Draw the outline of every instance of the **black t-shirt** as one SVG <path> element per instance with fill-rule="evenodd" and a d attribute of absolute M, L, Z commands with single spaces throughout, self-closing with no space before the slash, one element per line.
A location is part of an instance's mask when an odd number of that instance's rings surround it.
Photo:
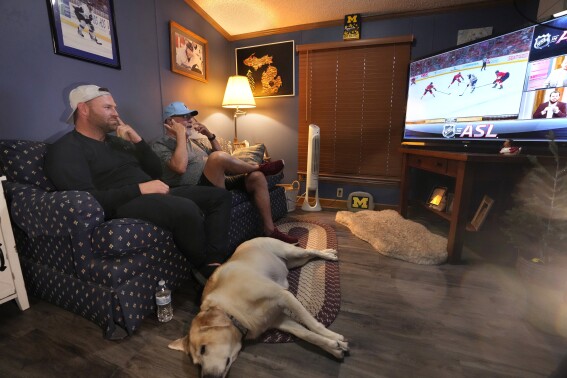
<path fill-rule="evenodd" d="M 160 178 L 162 172 L 160 160 L 145 141 L 133 144 L 115 136 L 107 135 L 104 141 L 99 141 L 85 136 L 73 130 L 48 147 L 45 163 L 45 171 L 58 190 L 80 190 L 89 192 L 94 196 L 104 209 L 106 218 L 113 217 L 117 208 L 131 200 L 141 195 L 138 184 Z"/>

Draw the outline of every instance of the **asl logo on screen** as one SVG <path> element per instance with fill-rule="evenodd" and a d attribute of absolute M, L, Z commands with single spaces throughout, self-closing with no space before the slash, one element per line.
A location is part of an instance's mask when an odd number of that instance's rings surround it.
<path fill-rule="evenodd" d="M 460 137 L 477 138 L 495 138 L 499 135 L 492 132 L 494 125 L 492 124 L 480 124 L 475 126 L 473 125 L 467 125 L 460 134 Z"/>

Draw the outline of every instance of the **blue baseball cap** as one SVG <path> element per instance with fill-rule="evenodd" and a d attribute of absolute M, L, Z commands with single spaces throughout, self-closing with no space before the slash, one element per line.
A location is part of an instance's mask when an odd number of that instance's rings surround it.
<path fill-rule="evenodd" d="M 163 119 L 165 120 L 173 116 L 181 116 L 189 114 L 192 116 L 194 116 L 198 114 L 198 110 L 192 110 L 188 109 L 186 105 L 184 103 L 180 102 L 174 102 L 165 107 L 163 114 Z"/>

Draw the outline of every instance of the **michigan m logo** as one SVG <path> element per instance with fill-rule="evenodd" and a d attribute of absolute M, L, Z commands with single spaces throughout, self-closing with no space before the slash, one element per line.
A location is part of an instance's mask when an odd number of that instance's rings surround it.
<path fill-rule="evenodd" d="M 357 197 L 353 197 L 352 200 L 352 207 L 355 208 L 367 209 L 370 207 L 368 206 L 369 198 L 367 197 L 361 197 L 363 198 Z"/>
<path fill-rule="evenodd" d="M 354 15 L 348 15 L 347 18 L 347 23 L 357 23 L 357 17 L 358 15 L 356 14 Z"/>

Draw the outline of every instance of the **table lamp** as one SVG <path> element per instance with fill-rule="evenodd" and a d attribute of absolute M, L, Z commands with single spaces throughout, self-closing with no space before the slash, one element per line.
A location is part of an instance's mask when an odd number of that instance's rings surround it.
<path fill-rule="evenodd" d="M 234 143 L 238 143 L 237 132 L 237 117 L 247 113 L 241 110 L 243 108 L 254 108 L 256 105 L 249 82 L 248 81 L 247 77 L 239 75 L 229 76 L 227 85 L 222 103 L 222 107 L 227 108 L 235 108 L 234 121 Z"/>

